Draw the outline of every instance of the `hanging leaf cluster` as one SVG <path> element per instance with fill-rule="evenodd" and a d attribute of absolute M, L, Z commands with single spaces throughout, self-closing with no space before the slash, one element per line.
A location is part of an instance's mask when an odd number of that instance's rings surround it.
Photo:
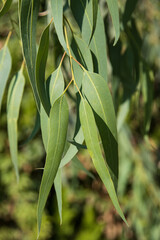
<path fill-rule="evenodd" d="M 127 223 L 119 204 L 117 196 L 118 170 L 118 148 L 116 122 L 114 107 L 112 97 L 107 82 L 107 58 L 106 41 L 104 25 L 99 6 L 98 0 L 72 0 L 68 1 L 58 0 L 52 0 L 48 1 L 48 9 L 51 9 L 51 19 L 42 34 L 37 48 L 36 39 L 36 28 L 40 4 L 40 0 L 19 0 L 19 24 L 24 61 L 20 70 L 13 78 L 9 86 L 7 104 L 7 114 L 8 132 L 11 156 L 15 170 L 18 181 L 19 180 L 17 144 L 17 123 L 23 92 L 25 81 L 23 74 L 24 65 L 27 69 L 29 78 L 37 108 L 37 116 L 34 129 L 31 135 L 26 141 L 26 143 L 32 139 L 40 128 L 46 153 L 46 159 L 40 187 L 37 211 L 38 231 L 39 236 L 43 211 L 52 186 L 54 183 L 58 202 L 59 215 L 62 223 L 62 191 L 61 170 L 71 160 L 82 169 L 83 167 L 76 157 L 79 149 L 84 148 L 88 150 L 95 168 L 106 188 L 115 208 L 123 220 Z M 53 30 L 56 32 L 60 44 L 63 49 L 63 53 L 59 64 L 55 70 L 46 77 L 46 68 L 50 42 L 50 36 Z M 7 46 L 11 32 L 10 33 L 3 48 L 0 52 L 0 107 L 11 67 L 11 57 Z M 68 141 L 67 137 L 67 133 L 69 121 L 69 108 L 66 94 L 72 85 L 74 87 L 77 110 L 77 117 L 74 136 L 70 142 L 66 152 L 65 147 Z M 115 39 L 114 44 L 116 44 L 120 33 L 118 7 L 118 0 L 106 0 L 113 24 L 115 32 Z M 70 80 L 66 85 L 62 68 L 65 59 L 69 59 L 70 65 Z M 0 12 L 0 17 L 6 13 L 11 5 L 12 1 L 6 0 Z"/>

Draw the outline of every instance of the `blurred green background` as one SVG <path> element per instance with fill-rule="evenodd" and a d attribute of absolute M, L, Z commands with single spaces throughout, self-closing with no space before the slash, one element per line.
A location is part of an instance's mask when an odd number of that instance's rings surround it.
<path fill-rule="evenodd" d="M 94 180 L 78 169 L 70 162 L 63 170 L 63 224 L 60 226 L 54 187 L 51 190 L 42 223 L 41 240 L 66 240 L 70 239 L 85 240 L 160 240 L 160 191 L 159 187 L 160 179 L 160 54 L 160 2 L 156 0 L 138 0 L 132 1 L 134 11 L 129 12 L 128 6 L 125 0 L 119 1 L 121 24 L 121 37 L 114 48 L 112 42 L 113 31 L 110 18 L 107 13 L 107 8 L 104 1 L 100 1 L 106 29 L 108 56 L 108 65 L 109 85 L 111 89 L 116 109 L 119 138 L 119 161 L 120 161 L 118 194 L 121 205 L 129 224 L 129 228 L 124 224 L 114 209 L 105 189 L 94 169 L 88 153 L 84 150 L 78 153 L 78 157 L 87 169 L 95 175 Z M 32 130 L 36 115 L 36 109 L 26 71 L 25 70 L 26 82 L 19 122 L 19 155 L 20 183 L 16 184 L 16 178 L 10 157 L 6 121 L 6 102 L 7 90 L 5 94 L 0 119 L 0 240 L 35 240 L 37 232 L 36 210 L 42 170 L 36 169 L 44 166 L 45 154 L 40 131 L 32 142 L 26 145 L 22 144 Z M 21 45 L 18 28 L 17 1 L 13 1 L 12 7 L 6 15 L 0 19 L 0 48 L 2 48 L 9 31 L 12 30 L 12 35 L 9 43 L 9 47 L 12 57 L 12 68 L 8 84 L 13 76 L 19 69 L 22 61 Z M 52 32 L 50 52 L 49 53 L 47 71 L 55 68 L 59 54 L 62 51 L 54 32 Z M 47 16 L 39 16 L 38 22 L 37 43 L 43 29 L 47 22 Z M 73 101 L 70 107 L 70 128 L 72 131 L 75 114 L 75 106 Z M 47 1 L 41 1 L 41 11 L 45 11 L 47 7 Z"/>

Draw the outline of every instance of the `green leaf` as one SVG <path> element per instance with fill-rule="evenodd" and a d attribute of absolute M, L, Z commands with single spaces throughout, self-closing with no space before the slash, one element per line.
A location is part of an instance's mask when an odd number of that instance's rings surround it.
<path fill-rule="evenodd" d="M 152 111 L 153 97 L 153 87 L 154 81 L 153 72 L 148 70 L 149 69 L 143 69 L 143 73 L 141 77 L 142 79 L 142 93 L 144 104 L 144 109 L 145 113 L 144 120 L 144 133 L 147 134 L 150 128 L 151 119 L 152 115 Z"/>
<path fill-rule="evenodd" d="M 99 130 L 106 158 L 107 163 L 115 185 L 115 188 L 117 188 L 118 174 L 118 151 L 117 136 L 116 121 L 113 103 L 111 95 L 108 86 L 106 82 L 100 75 L 93 73 L 87 72 L 86 70 L 82 84 L 83 90 L 84 93 L 89 102 L 96 114 L 95 113 L 96 118 L 96 122 Z"/>
<path fill-rule="evenodd" d="M 40 103 L 38 94 L 36 86 L 35 72 L 36 58 L 36 30 L 37 20 L 39 8 L 40 0 L 35 0 L 37 1 L 31 0 L 26 0 L 24 1 L 19 1 L 20 21 L 20 27 L 22 43 L 24 58 L 26 62 L 28 72 L 30 81 L 35 99 L 37 106 L 38 110 L 40 110 Z"/>
<path fill-rule="evenodd" d="M 90 42 L 94 34 L 96 26 L 97 21 L 98 7 L 98 0 L 92 0 L 92 10 L 93 8 L 92 12 L 93 22 L 93 26 L 90 40 Z"/>
<path fill-rule="evenodd" d="M 59 168 L 56 175 L 54 182 L 55 190 L 57 199 L 58 207 L 59 214 L 60 218 L 60 224 L 62 224 L 62 187 L 61 174 L 62 170 L 63 169 Z"/>
<path fill-rule="evenodd" d="M 123 25 L 125 26 L 130 19 L 133 12 L 138 2 L 138 0 L 127 0 L 125 5 L 125 9 L 123 15 Z"/>
<path fill-rule="evenodd" d="M 78 108 L 79 110 L 80 97 L 78 92 L 77 94 L 77 118 L 76 122 L 75 131 L 73 139 L 74 141 L 80 143 L 78 144 L 82 144 L 84 142 L 84 138 L 82 129 L 80 124 L 79 113 Z M 64 167 L 64 166 L 70 162 L 77 153 L 78 151 L 77 147 L 75 145 L 71 144 L 68 149 L 66 153 L 61 161 L 60 168 Z"/>
<path fill-rule="evenodd" d="M 17 181 L 19 181 L 18 164 L 18 145 L 17 140 L 18 142 L 17 131 L 17 122 L 19 114 L 20 106 L 22 98 L 23 91 L 25 82 L 22 71 L 23 71 L 23 68 L 21 68 L 21 71 L 15 76 L 14 77 L 11 82 L 10 85 L 8 93 L 7 104 L 7 122 L 9 139 L 9 143 L 10 147 L 11 157 L 15 170 L 16 173 Z"/>
<path fill-rule="evenodd" d="M 65 146 L 68 123 L 69 113 L 67 102 L 64 95 L 61 96 L 61 97 L 56 100 L 51 109 L 50 114 L 50 128 L 48 141 L 47 152 L 46 162 L 45 165 L 42 179 L 40 189 L 38 203 L 37 220 L 38 218 L 38 235 L 39 237 L 41 222 L 42 214 L 50 191 L 57 173 Z"/>
<path fill-rule="evenodd" d="M 4 46 L 0 51 L 0 109 L 1 111 L 1 106 L 4 93 L 6 85 L 9 75 L 11 68 L 11 58 L 9 50 L 7 46 L 7 44 L 8 40 L 7 40 L 5 45 Z"/>
<path fill-rule="evenodd" d="M 84 66 L 90 71 L 92 72 L 93 70 L 93 65 L 92 58 L 90 50 L 88 46 L 83 39 L 75 35 L 74 37 L 80 52 L 79 52 L 81 60 L 82 60 L 81 62 L 83 65 Z"/>
<path fill-rule="evenodd" d="M 37 110 L 36 117 L 33 129 L 31 133 L 27 139 L 20 145 L 22 145 L 26 144 L 32 140 L 33 140 L 33 139 L 36 135 L 38 132 L 40 128 L 40 115 L 38 111 Z"/>
<path fill-rule="evenodd" d="M 0 17 L 1 17 L 9 11 L 7 10 L 9 10 L 12 3 L 12 0 L 6 0 L 3 6 L 0 10 Z"/>
<path fill-rule="evenodd" d="M 94 72 L 95 72 L 99 73 L 107 82 L 107 57 L 106 40 L 104 26 L 103 19 L 102 19 L 99 7 L 98 6 L 97 15 L 97 19 L 94 32 L 92 39 L 90 38 L 92 34 L 93 28 L 93 22 L 92 24 L 94 11 L 92 11 L 92 1 L 82 0 L 78 1 L 71 1 L 71 5 L 72 11 L 77 22 L 82 32 L 82 37 L 83 39 L 89 46 L 92 52 L 94 67 Z"/>
<path fill-rule="evenodd" d="M 80 171 L 84 171 L 86 174 L 87 175 L 93 179 L 95 179 L 94 175 L 85 168 L 79 159 L 75 156 L 72 160 L 72 164 L 74 167 L 75 168 L 79 171 L 80 169 Z"/>
<path fill-rule="evenodd" d="M 50 79 L 49 88 L 51 105 L 53 105 L 56 100 L 60 97 L 64 90 L 64 81 L 61 69 L 61 64 L 52 74 Z M 45 149 L 47 152 L 48 138 L 50 131 L 50 122 L 48 117 L 42 105 L 41 106 L 41 125 L 42 137 L 45 148 Z M 60 218 L 60 223 L 62 223 L 62 195 L 61 176 L 61 170 L 59 169 L 57 173 L 56 177 L 54 181 L 55 189 L 57 198 L 59 214 Z M 49 80 L 48 78 L 47 82 Z"/>
<path fill-rule="evenodd" d="M 78 150 L 76 146 L 71 144 L 65 155 L 62 160 L 60 166 L 60 168 L 64 167 L 65 165 L 71 161 L 73 157 L 77 154 Z M 84 139 L 83 132 L 81 128 L 80 128 L 77 134 L 74 139 L 75 141 L 81 144 L 83 143 Z"/>
<path fill-rule="evenodd" d="M 56 31 L 59 41 L 66 52 L 68 53 L 68 51 L 64 37 L 63 28 L 63 0 L 51 0 L 51 5 L 53 17 L 53 19 Z"/>
<path fill-rule="evenodd" d="M 65 7 L 64 16 L 67 21 L 67 22 L 69 25 L 73 34 L 78 36 L 81 37 L 81 32 L 79 27 L 74 17 L 70 7 L 69 7 L 68 3 L 65 3 Z"/>
<path fill-rule="evenodd" d="M 89 105 L 86 100 L 82 99 L 80 105 L 80 119 L 87 147 L 91 157 L 94 165 L 100 177 L 104 184 L 113 203 L 117 211 L 126 224 L 127 224 L 127 222 L 124 216 L 119 204 L 114 186 L 108 169 L 102 154 L 101 149 L 99 142 L 98 136 L 96 123 L 94 117 L 91 107 Z"/>
<path fill-rule="evenodd" d="M 64 90 L 64 81 L 61 69 L 61 64 L 52 74 L 50 78 L 46 81 L 50 81 L 49 84 L 49 92 L 51 105 L 53 105 L 56 100 L 61 96 Z M 47 151 L 48 136 L 49 136 L 50 129 L 49 122 L 49 118 L 44 109 L 42 105 L 41 106 L 41 112 L 40 116 L 41 120 L 41 125 L 42 137 L 43 141 L 46 151 Z"/>
<path fill-rule="evenodd" d="M 89 46 L 91 50 L 93 57 L 94 68 L 94 72 L 99 73 L 107 82 L 107 54 L 106 41 L 104 25 L 103 20 L 99 9 L 98 7 L 97 20 L 95 31 Z"/>
<path fill-rule="evenodd" d="M 118 1 L 116 0 L 106 0 L 109 10 L 112 20 L 113 25 L 115 30 L 115 38 L 114 45 L 116 44 L 119 38 L 120 34 L 119 18 L 118 3 Z"/>
<path fill-rule="evenodd" d="M 91 38 L 93 26 L 93 16 L 92 1 L 85 0 L 81 0 L 77 1 L 72 0 L 70 4 L 71 4 L 71 8 L 74 16 L 80 28 L 82 33 L 82 37 L 85 42 L 89 45 L 89 42 Z"/>
<path fill-rule="evenodd" d="M 38 51 L 37 55 L 36 64 L 36 84 L 40 100 L 48 116 L 49 116 L 50 108 L 50 101 L 47 94 L 45 78 L 45 70 L 47 61 L 49 44 L 49 31 L 50 23 L 45 29 L 42 34 Z"/>
<path fill-rule="evenodd" d="M 56 99 L 60 97 L 64 90 L 64 80 L 61 68 L 61 66 L 60 66 L 52 73 L 51 77 L 49 90 L 50 92 L 50 97 L 51 105 L 53 105 L 53 103 L 54 103 Z"/>
<path fill-rule="evenodd" d="M 87 147 L 85 145 L 78 143 L 74 140 L 70 141 L 67 142 L 69 142 L 73 145 L 77 147 L 78 150 L 83 149 L 87 149 Z"/>

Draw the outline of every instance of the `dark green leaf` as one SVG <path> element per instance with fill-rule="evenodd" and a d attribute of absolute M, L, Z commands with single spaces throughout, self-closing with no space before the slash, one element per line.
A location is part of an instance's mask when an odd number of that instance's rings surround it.
<path fill-rule="evenodd" d="M 3 6 L 0 10 L 0 17 L 1 17 L 6 13 L 7 13 L 12 3 L 12 0 L 6 0 Z"/>
<path fill-rule="evenodd" d="M 74 140 L 70 141 L 67 142 L 69 142 L 73 145 L 77 147 L 78 150 L 83 149 L 87 149 L 87 147 L 85 145 L 78 143 Z"/>
<path fill-rule="evenodd" d="M 36 84 L 40 100 L 48 116 L 49 116 L 50 108 L 50 101 L 47 94 L 45 78 L 45 70 L 47 61 L 49 44 L 49 31 L 50 23 L 45 29 L 42 34 L 38 51 L 37 55 L 36 64 Z"/>
<path fill-rule="evenodd" d="M 50 116 L 50 128 L 48 141 L 47 150 L 47 154 L 45 166 L 42 179 L 39 195 L 38 206 L 37 218 L 38 220 L 38 236 L 40 232 L 41 221 L 43 210 L 45 206 L 48 196 L 49 193 L 52 186 L 57 173 L 65 146 L 66 138 L 68 124 L 69 112 L 67 102 L 64 95 L 61 96 L 61 97 L 56 100 L 51 109 Z"/>
<path fill-rule="evenodd" d="M 34 0 L 26 0 L 24 1 L 19 1 L 20 21 L 20 27 L 22 43 L 24 57 L 26 62 L 28 72 L 30 81 L 37 106 L 38 110 L 40 110 L 40 105 L 39 98 L 36 86 L 35 72 L 36 58 L 36 29 L 37 19 L 39 8 L 40 0 L 32 1 Z"/>
<path fill-rule="evenodd" d="M 40 115 L 38 111 L 37 110 L 36 116 L 35 123 L 32 131 L 28 138 L 24 141 L 21 145 L 27 144 L 29 142 L 35 137 L 38 132 L 40 128 Z"/>
<path fill-rule="evenodd" d="M 123 25 L 125 26 L 130 19 L 133 12 L 138 2 L 138 0 L 127 0 L 125 5 L 125 9 L 123 15 Z"/>

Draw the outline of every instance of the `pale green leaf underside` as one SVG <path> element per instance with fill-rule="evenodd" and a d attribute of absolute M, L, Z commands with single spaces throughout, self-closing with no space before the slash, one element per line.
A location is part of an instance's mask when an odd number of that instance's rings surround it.
<path fill-rule="evenodd" d="M 62 170 L 63 169 L 59 168 L 56 175 L 54 182 L 55 190 L 57 199 L 58 209 L 60 220 L 60 224 L 62 224 L 62 178 L 61 180 L 62 176 L 61 177 L 62 173 Z"/>
<path fill-rule="evenodd" d="M 1 106 L 4 93 L 6 85 L 9 75 L 11 68 L 11 58 L 9 50 L 6 44 L 5 45 L 0 51 L 0 109 L 1 111 Z"/>
<path fill-rule="evenodd" d="M 11 157 L 15 169 L 17 180 L 18 181 L 19 180 L 18 165 L 18 143 L 17 128 L 17 124 L 22 96 L 25 82 L 23 74 L 21 69 L 18 75 L 15 76 L 12 80 L 10 84 L 7 101 L 7 125 L 8 129 L 9 141 Z"/>

